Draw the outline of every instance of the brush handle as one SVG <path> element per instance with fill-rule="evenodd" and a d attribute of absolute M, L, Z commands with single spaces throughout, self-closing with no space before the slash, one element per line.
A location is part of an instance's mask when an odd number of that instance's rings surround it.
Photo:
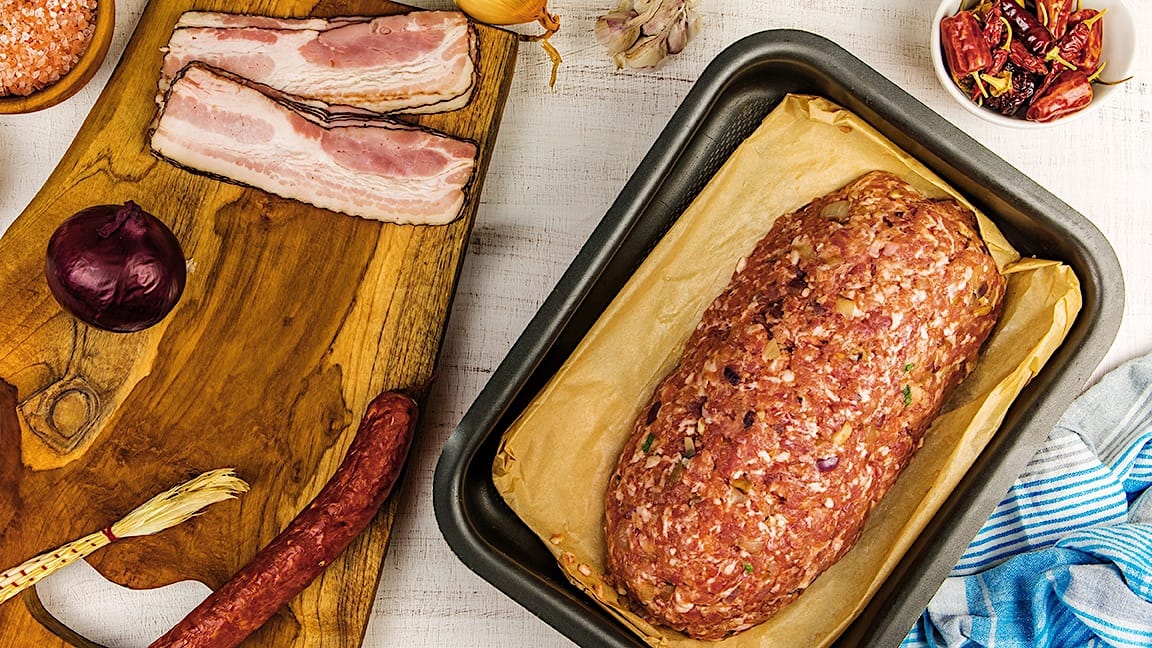
<path fill-rule="evenodd" d="M 49 575 L 111 543 L 111 536 L 102 530 L 64 545 L 59 548 L 39 555 L 23 563 L 0 574 L 0 604 Z"/>

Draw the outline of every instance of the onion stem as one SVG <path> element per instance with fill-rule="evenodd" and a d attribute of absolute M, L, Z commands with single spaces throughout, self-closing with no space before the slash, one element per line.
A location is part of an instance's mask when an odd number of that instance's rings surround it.
<path fill-rule="evenodd" d="M 552 62 L 552 68 L 550 76 L 549 87 L 553 89 L 557 80 L 559 65 L 563 62 L 560 54 L 548 39 L 560 29 L 559 18 L 542 8 L 541 13 L 537 20 L 546 30 L 543 34 L 531 35 L 520 35 L 519 40 L 529 42 L 539 42 Z"/>

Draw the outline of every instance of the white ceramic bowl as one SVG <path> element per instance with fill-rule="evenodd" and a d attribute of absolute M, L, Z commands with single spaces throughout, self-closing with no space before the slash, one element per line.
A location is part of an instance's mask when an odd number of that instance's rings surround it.
<path fill-rule="evenodd" d="M 929 44 L 931 61 L 937 77 L 946 92 L 965 109 L 983 119 L 996 124 L 1018 128 L 1037 128 L 1066 123 L 1098 110 L 1120 86 L 1093 84 L 1094 99 L 1086 108 L 1074 114 L 1049 122 L 1035 122 L 1003 115 L 973 103 L 953 81 L 946 67 L 942 53 L 939 24 L 943 18 L 956 12 L 962 0 L 944 0 L 939 6 L 932 20 Z M 1101 76 L 1106 80 L 1118 80 L 1128 77 L 1133 66 L 1137 47 L 1137 30 L 1134 14 L 1124 0 L 1082 0 L 1081 7 L 1107 11 L 1102 19 L 1104 27 L 1101 60 L 1108 62 Z M 976 0 L 966 0 L 963 5 L 969 9 L 976 4 Z"/>

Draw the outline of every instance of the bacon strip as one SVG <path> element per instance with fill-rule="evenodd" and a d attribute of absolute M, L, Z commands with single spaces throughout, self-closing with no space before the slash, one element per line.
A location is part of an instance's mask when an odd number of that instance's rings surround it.
<path fill-rule="evenodd" d="M 206 11 L 186 11 L 178 18 L 175 28 L 196 27 L 227 28 L 239 28 L 250 27 L 272 29 L 308 29 L 322 31 L 331 27 L 345 24 L 371 21 L 374 16 L 346 16 L 330 18 L 286 18 L 258 15 L 240 14 Z"/>
<path fill-rule="evenodd" d="M 194 62 L 174 79 L 153 127 L 150 142 L 154 153 L 183 167 L 335 211 L 385 222 L 434 225 L 451 222 L 459 216 L 476 166 L 477 145 L 403 122 L 380 119 L 344 126 L 326 126 L 273 99 L 244 79 Z"/>
<path fill-rule="evenodd" d="M 161 97 L 178 71 L 195 60 L 295 96 L 329 103 L 335 113 L 363 111 L 417 113 L 442 112 L 461 108 L 469 102 L 475 82 L 476 33 L 467 18 L 458 11 L 414 11 L 404 14 L 377 17 L 363 16 L 295 19 L 208 12 L 188 12 L 179 19 L 167 46 L 159 86 Z"/>

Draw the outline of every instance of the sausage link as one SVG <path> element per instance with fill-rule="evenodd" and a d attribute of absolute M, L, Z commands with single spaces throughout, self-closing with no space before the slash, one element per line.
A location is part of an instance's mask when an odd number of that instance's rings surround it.
<path fill-rule="evenodd" d="M 149 648 L 220 648 L 236 646 L 264 623 L 322 572 L 367 526 L 390 493 L 406 460 L 417 415 L 417 405 L 409 396 L 395 392 L 384 392 L 370 403 L 344 459 L 332 477 L 307 507 L 274 539 L 226 583 L 209 596 L 169 631 L 151 644 Z"/>

